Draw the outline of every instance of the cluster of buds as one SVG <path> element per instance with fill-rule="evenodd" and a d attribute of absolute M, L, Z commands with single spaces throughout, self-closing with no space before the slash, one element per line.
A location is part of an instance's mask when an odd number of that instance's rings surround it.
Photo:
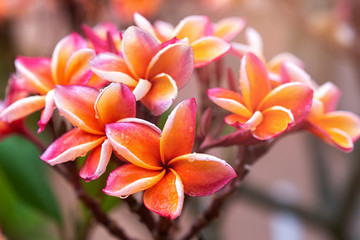
<path fill-rule="evenodd" d="M 262 52 L 262 38 L 252 27 L 246 30 L 248 42 L 244 44 L 231 42 L 244 29 L 245 21 L 240 17 L 227 18 L 214 24 L 205 16 L 191 16 L 184 19 L 176 26 L 160 20 L 153 24 L 139 14 L 134 15 L 135 25 L 121 32 L 110 22 L 93 27 L 83 26 L 85 39 L 76 32 L 66 36 L 56 45 L 51 58 L 41 57 L 17 57 L 15 61 L 16 73 L 12 75 L 0 115 L 1 137 L 11 133 L 24 131 L 24 118 L 42 109 L 38 133 L 42 132 L 53 117 L 55 107 L 64 120 L 74 126 L 51 143 L 39 158 L 53 166 L 87 156 L 78 174 L 86 181 L 95 180 L 105 173 L 110 160 L 119 166 L 109 174 L 106 186 L 103 190 L 106 194 L 122 198 L 144 190 L 143 200 L 146 207 L 152 211 L 171 219 L 177 218 L 181 214 L 185 194 L 192 196 L 204 196 L 212 194 L 222 188 L 237 176 L 238 169 L 234 169 L 227 161 L 200 151 L 212 146 L 239 145 L 247 146 L 270 141 L 289 132 L 308 130 L 328 143 L 345 151 L 351 151 L 355 140 L 360 136 L 360 119 L 353 112 L 335 111 L 339 96 L 339 89 L 331 82 L 319 87 L 305 71 L 302 62 L 296 57 L 288 53 L 280 54 L 267 63 Z M 167 110 L 173 106 L 179 92 L 191 79 L 194 71 L 220 59 L 228 53 L 240 57 L 240 75 L 238 83 L 229 74 L 230 89 L 215 87 L 207 90 L 208 99 L 213 102 L 212 109 L 218 106 L 232 113 L 224 117 L 224 122 L 234 127 L 235 132 L 222 136 L 214 136 L 209 133 L 211 114 L 207 111 L 199 113 L 204 116 L 198 127 L 202 134 L 196 134 L 196 117 L 197 107 L 195 98 L 186 99 L 172 109 L 161 131 L 158 122 L 158 116 L 167 114 Z"/>

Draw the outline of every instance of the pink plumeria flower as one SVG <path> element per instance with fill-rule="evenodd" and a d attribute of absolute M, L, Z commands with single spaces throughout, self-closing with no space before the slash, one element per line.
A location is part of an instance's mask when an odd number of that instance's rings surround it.
<path fill-rule="evenodd" d="M 95 54 L 94 50 L 87 48 L 87 43 L 81 36 L 76 33 L 72 33 L 61 40 L 56 46 L 51 59 L 43 57 L 17 57 L 15 61 L 15 65 L 18 75 L 22 77 L 27 87 L 32 89 L 33 93 L 38 94 L 21 99 L 8 106 L 0 115 L 0 117 L 3 121 L 10 122 L 23 118 L 35 112 L 44 108 L 39 123 L 39 132 L 41 132 L 51 117 L 55 106 L 54 99 L 54 86 L 56 85 L 88 84 L 91 77 L 92 73 L 88 66 L 88 62 Z"/>
<path fill-rule="evenodd" d="M 239 57 L 241 57 L 246 53 L 250 52 L 254 54 L 263 61 L 265 65 L 269 72 L 269 78 L 271 81 L 272 86 L 278 86 L 283 84 L 281 76 L 281 67 L 284 62 L 290 62 L 302 67 L 303 65 L 302 61 L 291 53 L 285 52 L 279 54 L 273 57 L 271 60 L 267 61 L 266 60 L 263 53 L 263 43 L 261 35 L 253 28 L 249 27 L 245 30 L 247 44 L 235 43 L 236 42 L 231 43 L 231 53 Z"/>
<path fill-rule="evenodd" d="M 55 99 L 56 105 L 62 115 L 76 127 L 63 135 L 50 145 L 40 158 L 48 163 L 52 165 L 74 160 L 78 157 L 86 155 L 91 150 L 80 171 L 80 176 L 88 181 L 98 178 L 105 170 L 111 156 L 112 148 L 110 143 L 105 134 L 105 125 L 109 123 L 113 123 L 124 118 L 135 117 L 136 111 L 136 104 L 134 96 L 125 84 L 115 83 L 110 85 L 100 92 L 96 89 L 91 87 L 78 85 L 64 86 L 59 85 L 55 87 Z"/>
<path fill-rule="evenodd" d="M 161 21 L 155 22 L 154 26 L 146 19 L 138 13 L 134 15 L 135 22 L 138 26 L 148 31 L 160 41 L 165 42 L 175 37 L 179 39 L 186 39 L 192 47 L 194 52 L 194 64 L 195 68 L 201 67 L 220 58 L 230 50 L 230 46 L 227 42 L 231 41 L 244 27 L 245 23 L 244 19 L 236 17 L 225 18 L 217 23 L 212 24 L 207 16 L 189 16 L 180 21 L 178 25 L 174 28 L 171 24 Z"/>
<path fill-rule="evenodd" d="M 360 118 L 354 113 L 347 111 L 336 111 L 336 109 L 340 95 L 340 91 L 332 82 L 327 82 L 315 90 L 314 95 L 313 105 L 306 119 L 307 123 L 306 128 L 311 132 L 329 144 L 347 152 L 353 151 L 354 143 L 360 136 Z"/>
<path fill-rule="evenodd" d="M 242 59 L 240 69 L 240 82 L 241 94 L 227 89 L 220 88 L 208 89 L 208 97 L 216 104 L 233 113 L 225 117 L 225 122 L 243 131 L 250 131 L 253 137 L 259 140 L 267 140 L 275 137 L 284 132 L 297 123 L 304 119 L 311 107 L 313 92 L 308 86 L 302 83 L 287 83 L 273 89 L 271 89 L 271 85 L 265 65 L 258 57 L 251 53 L 246 53 Z"/>
<path fill-rule="evenodd" d="M 127 29 L 123 35 L 122 48 L 122 54 L 118 55 L 110 53 L 104 53 L 100 54 L 90 61 L 90 65 L 93 72 L 102 78 L 112 82 L 120 82 L 126 84 L 133 92 L 137 101 L 139 100 L 155 115 L 160 115 L 168 109 L 176 97 L 178 92 L 190 79 L 193 71 L 193 53 L 191 47 L 184 43 L 178 42 L 166 44 L 162 44 L 150 34 L 144 30 L 132 26 Z"/>
<path fill-rule="evenodd" d="M 173 219 L 179 216 L 182 210 L 184 198 L 184 193 L 193 196 L 203 196 L 211 194 L 219 190 L 232 179 L 236 176 L 235 171 L 223 160 L 207 154 L 191 153 L 194 144 L 196 117 L 196 104 L 194 99 L 188 99 L 178 105 L 169 116 L 162 131 L 149 122 L 134 118 L 124 119 L 116 123 L 106 125 L 106 134 L 116 152 L 129 162 L 114 170 L 109 176 L 104 192 L 109 195 L 120 197 L 125 197 L 131 194 L 145 190 L 143 198 L 144 203 L 147 208 L 163 216 Z"/>

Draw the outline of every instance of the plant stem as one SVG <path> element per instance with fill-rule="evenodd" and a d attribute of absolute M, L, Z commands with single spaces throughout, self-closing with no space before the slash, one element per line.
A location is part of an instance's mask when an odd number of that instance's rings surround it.
<path fill-rule="evenodd" d="M 172 225 L 172 221 L 165 217 L 160 216 L 157 235 L 156 238 L 156 240 L 165 240 L 169 238 L 169 229 L 170 229 Z"/>

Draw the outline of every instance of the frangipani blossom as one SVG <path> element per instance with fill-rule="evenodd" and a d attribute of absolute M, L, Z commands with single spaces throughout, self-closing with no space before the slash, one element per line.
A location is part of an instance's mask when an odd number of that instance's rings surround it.
<path fill-rule="evenodd" d="M 254 28 L 248 27 L 245 32 L 247 44 L 235 43 L 231 43 L 231 53 L 239 57 L 243 57 L 244 54 L 250 52 L 254 54 L 263 61 L 269 73 L 269 78 L 271 81 L 272 86 L 278 86 L 284 83 L 281 77 L 281 67 L 284 62 L 290 62 L 302 67 L 303 65 L 302 61 L 291 53 L 285 52 L 279 54 L 275 56 L 269 61 L 267 62 L 264 56 L 263 52 L 263 41 L 261 36 Z"/>
<path fill-rule="evenodd" d="M 134 118 L 124 119 L 116 123 L 106 125 L 106 133 L 115 151 L 129 162 L 114 170 L 109 176 L 104 192 L 109 195 L 120 197 L 125 197 L 131 194 L 145 190 L 143 198 L 145 206 L 152 211 L 171 219 L 177 218 L 181 214 L 185 193 L 192 196 L 203 196 L 211 194 L 219 190 L 232 179 L 236 176 L 235 171 L 225 161 L 210 155 L 204 154 L 191 153 L 194 144 L 196 117 L 196 104 L 194 99 L 189 99 L 179 104 L 169 116 L 162 131 L 150 123 Z"/>
<path fill-rule="evenodd" d="M 74 160 L 78 157 L 86 155 L 90 151 L 80 171 L 80 176 L 88 181 L 98 178 L 105 170 L 111 156 L 112 148 L 110 143 L 105 134 L 105 125 L 109 123 L 113 123 L 124 118 L 135 117 L 136 111 L 136 104 L 134 96 L 125 84 L 115 83 L 110 85 L 100 92 L 96 89 L 91 87 L 78 85 L 66 86 L 55 86 L 55 99 L 56 105 L 62 115 L 73 124 L 76 128 L 69 131 L 63 135 L 50 145 L 40 158 L 48 163 L 52 165 Z"/>
<path fill-rule="evenodd" d="M 231 41 L 243 28 L 245 24 L 245 20 L 237 17 L 230 17 L 222 20 L 215 24 L 212 24 L 207 16 L 190 16 L 185 18 L 175 27 L 168 23 L 161 21 L 155 22 L 154 26 L 146 19 L 138 13 L 134 15 L 135 22 L 138 26 L 146 30 L 162 42 L 165 42 L 175 37 L 179 39 L 187 39 L 189 43 L 192 47 L 194 52 L 194 64 L 195 68 L 198 68 L 216 60 L 220 58 L 230 50 L 230 46 L 227 42 Z"/>
<path fill-rule="evenodd" d="M 295 124 L 304 119 L 311 107 L 313 92 L 307 85 L 300 83 L 287 83 L 273 89 L 271 89 L 270 81 L 268 77 L 268 73 L 262 61 L 252 53 L 246 53 L 242 59 L 240 69 L 240 80 L 241 94 L 225 89 L 220 88 L 208 89 L 208 97 L 216 104 L 233 113 L 225 117 L 225 122 L 243 131 L 250 131 L 253 137 L 260 140 L 266 140 L 277 136 L 282 133 Z"/>
<path fill-rule="evenodd" d="M 118 55 L 110 53 L 104 53 L 100 54 L 90 61 L 91 69 L 100 77 L 112 82 L 120 82 L 126 84 L 133 92 L 137 100 L 139 100 L 155 115 L 160 115 L 168 109 L 176 97 L 178 90 L 184 86 L 190 79 L 193 71 L 193 53 L 191 47 L 181 42 L 162 44 L 149 33 L 137 27 L 129 27 L 123 35 L 122 48 L 122 54 Z"/>
<path fill-rule="evenodd" d="M 27 88 L 31 89 L 35 95 L 20 99 L 9 106 L 0 114 L 0 117 L 3 121 L 10 122 L 26 117 L 32 113 L 45 108 L 42 113 L 40 121 L 38 123 L 40 127 L 39 132 L 43 130 L 45 126 L 51 117 L 55 106 L 54 99 L 54 89 L 55 85 L 87 84 L 92 74 L 88 66 L 88 62 L 95 54 L 94 50 L 87 48 L 87 43 L 81 36 L 76 33 L 72 33 L 59 41 L 55 48 L 51 59 L 43 57 L 17 57 L 15 61 L 15 65 L 18 75 L 22 77 Z"/>
<path fill-rule="evenodd" d="M 332 83 L 328 82 L 315 90 L 313 104 L 311 109 L 306 119 L 307 123 L 306 127 L 311 132 L 329 144 L 335 146 L 344 151 L 349 152 L 353 150 L 353 143 L 360 137 L 360 118 L 354 113 L 347 111 L 336 111 L 335 112 L 340 94 L 339 89 Z"/>

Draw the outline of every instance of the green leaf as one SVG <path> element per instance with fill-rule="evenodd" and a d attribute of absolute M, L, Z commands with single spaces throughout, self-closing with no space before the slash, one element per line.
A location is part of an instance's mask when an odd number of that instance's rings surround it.
<path fill-rule="evenodd" d="M 0 143 L 0 166 L 3 170 L 6 177 L 17 195 L 26 203 L 60 223 L 61 223 L 61 216 L 59 207 L 46 175 L 45 168 L 47 164 L 39 159 L 39 152 L 32 143 L 18 136 L 13 136 L 6 139 Z"/>
<path fill-rule="evenodd" d="M 22 200 L 17 194 L 9 180 L 5 172 L 0 166 L 0 190 L 1 194 L 0 215 L 0 225 L 3 233 L 8 239 L 29 240 L 55 240 L 60 239 L 54 233 L 57 229 L 53 222 L 49 221 L 48 217 L 44 215 L 39 211 L 35 209 Z"/>

